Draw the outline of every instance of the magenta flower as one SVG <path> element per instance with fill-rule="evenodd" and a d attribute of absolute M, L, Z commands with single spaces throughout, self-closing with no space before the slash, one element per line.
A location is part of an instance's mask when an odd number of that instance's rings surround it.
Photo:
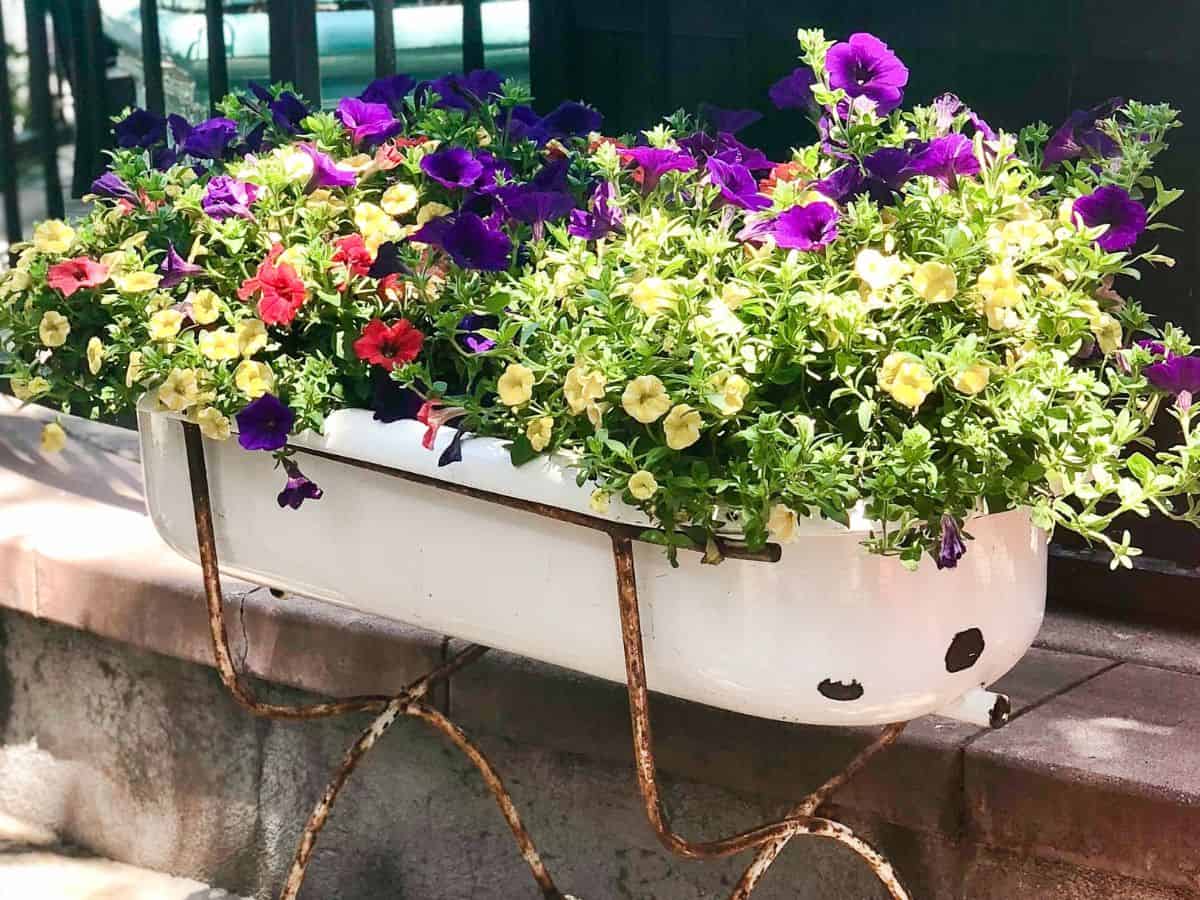
<path fill-rule="evenodd" d="M 622 229 L 623 215 L 620 209 L 612 204 L 616 191 L 611 182 L 602 181 L 594 189 L 590 198 L 588 210 L 572 210 L 567 232 L 572 236 L 588 240 L 597 240 Z"/>
<path fill-rule="evenodd" d="M 354 144 L 374 145 L 399 133 L 403 124 L 395 118 L 390 108 L 385 103 L 374 103 L 350 97 L 341 99 L 336 110 L 338 118 L 350 133 Z"/>
<path fill-rule="evenodd" d="M 1088 110 L 1078 110 L 1072 113 L 1063 125 L 1051 136 L 1044 149 L 1043 168 L 1048 168 L 1065 160 L 1085 157 L 1106 158 L 1118 155 L 1119 149 L 1115 141 L 1098 127 L 1099 121 L 1109 118 L 1125 103 L 1122 98 L 1112 98 Z"/>
<path fill-rule="evenodd" d="M 862 171 L 856 163 L 850 163 L 837 169 L 829 175 L 812 185 L 813 189 L 834 201 L 841 203 L 864 191 L 865 179 Z"/>
<path fill-rule="evenodd" d="M 956 520 L 949 514 L 944 514 L 940 521 L 941 533 L 939 551 L 936 561 L 937 569 L 956 568 L 959 560 L 965 555 L 967 548 Z"/>
<path fill-rule="evenodd" d="M 268 393 L 252 401 L 236 415 L 240 446 L 247 450 L 263 450 L 274 451 L 284 447 L 295 421 L 295 414 L 289 407 L 273 395 Z"/>
<path fill-rule="evenodd" d="M 838 212 L 832 205 L 821 202 L 814 202 L 799 206 L 795 206 L 782 213 L 774 220 L 771 230 L 778 248 L 795 249 L 809 251 L 818 249 L 832 243 L 838 236 L 837 222 Z"/>
<path fill-rule="evenodd" d="M 713 128 L 716 132 L 734 134 L 764 118 L 761 113 L 750 109 L 726 109 L 707 103 L 702 103 L 699 107 L 699 113 Z"/>
<path fill-rule="evenodd" d="M 254 183 L 240 181 L 230 176 L 220 175 L 212 178 L 209 182 L 201 202 L 202 207 L 209 216 L 219 221 L 234 216 L 251 220 L 253 216 L 249 208 L 257 199 L 259 188 Z"/>
<path fill-rule="evenodd" d="M 198 274 L 204 270 L 201 266 L 191 263 L 178 254 L 173 244 L 169 242 L 166 254 L 158 270 L 161 275 L 159 286 L 163 288 L 170 288 L 179 284 L 187 277 Z"/>
<path fill-rule="evenodd" d="M 284 488 L 277 497 L 277 501 L 280 508 L 290 508 L 297 511 L 306 500 L 320 500 L 323 495 L 322 489 L 303 474 L 296 463 L 290 459 L 284 458 L 281 462 L 288 476 L 286 484 Z"/>
<path fill-rule="evenodd" d="M 313 164 L 313 173 L 306 187 L 306 193 L 322 188 L 345 187 L 354 187 L 357 181 L 357 174 L 351 169 L 338 166 L 330 156 L 320 151 L 314 146 L 307 143 L 299 144 L 300 149 L 309 156 Z"/>
<path fill-rule="evenodd" d="M 1079 197 L 1073 205 L 1073 213 L 1079 216 L 1088 227 L 1109 226 L 1096 240 L 1097 245 L 1108 253 L 1128 249 L 1134 245 L 1145 229 L 1147 222 L 1146 209 L 1131 197 L 1124 189 L 1114 185 L 1105 185 L 1086 195 Z"/>
<path fill-rule="evenodd" d="M 693 171 L 697 166 L 696 160 L 686 151 L 674 149 L 647 147 L 634 147 L 622 151 L 622 157 L 626 162 L 633 161 L 642 171 L 642 191 L 647 194 L 657 186 L 663 174 L 670 171 L 679 171 L 684 172 Z"/>
<path fill-rule="evenodd" d="M 1167 354 L 1163 360 L 1144 367 L 1142 372 L 1153 386 L 1176 397 L 1186 393 L 1192 398 L 1200 394 L 1200 357 Z"/>
<path fill-rule="evenodd" d="M 769 90 L 768 95 L 773 104 L 780 110 L 795 109 L 805 111 L 815 111 L 818 106 L 810 88 L 816 81 L 814 73 L 808 67 L 798 67 L 791 73 L 773 84 Z"/>
<path fill-rule="evenodd" d="M 711 154 L 725 162 L 744 166 L 752 172 L 772 169 L 775 164 L 760 149 L 747 146 L 730 133 L 722 132 L 717 135 L 716 148 Z"/>
<path fill-rule="evenodd" d="M 908 166 L 909 174 L 933 176 L 947 187 L 953 189 L 957 183 L 957 177 L 961 175 L 977 175 L 980 171 L 980 165 L 974 154 L 971 141 L 961 134 L 956 133 L 936 138 L 928 143 L 925 148 L 914 156 Z"/>
<path fill-rule="evenodd" d="M 460 147 L 452 147 L 424 156 L 420 163 L 421 170 L 436 182 L 450 189 L 468 188 L 476 184 L 484 172 L 484 166 L 470 151 Z"/>
<path fill-rule="evenodd" d="M 771 199 L 758 192 L 758 184 L 749 170 L 744 165 L 727 163 L 716 157 L 710 157 L 706 164 L 710 182 L 719 189 L 721 198 L 728 204 L 744 209 L 754 211 L 762 210 L 771 206 Z"/>
<path fill-rule="evenodd" d="M 844 90 L 850 98 L 865 97 L 875 102 L 878 113 L 884 115 L 899 106 L 909 75 L 908 70 L 884 42 L 867 33 L 855 33 L 846 42 L 838 43 L 828 51 L 826 62 L 831 88 Z"/>

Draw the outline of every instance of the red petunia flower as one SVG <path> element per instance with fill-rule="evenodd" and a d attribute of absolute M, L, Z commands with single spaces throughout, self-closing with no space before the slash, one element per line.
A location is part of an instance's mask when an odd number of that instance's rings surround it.
<path fill-rule="evenodd" d="M 378 296 L 385 301 L 398 304 L 407 299 L 409 294 L 409 286 L 400 273 L 390 273 L 379 280 L 377 291 Z"/>
<path fill-rule="evenodd" d="M 455 419 L 462 417 L 467 411 L 462 407 L 456 407 L 446 406 L 438 400 L 427 400 L 420 408 L 416 417 L 419 423 L 426 425 L 426 431 L 422 439 L 423 449 L 433 450 L 437 433 L 442 426 Z"/>
<path fill-rule="evenodd" d="M 361 234 L 353 234 L 338 239 L 335 243 L 337 248 L 332 261 L 344 264 L 349 276 L 368 276 L 373 260 L 372 255 L 367 248 Z M 338 287 L 344 290 L 349 278 Z"/>
<path fill-rule="evenodd" d="M 79 257 L 74 259 L 63 261 L 49 268 L 47 276 L 47 283 L 62 293 L 64 297 L 69 297 L 82 288 L 94 287 L 104 283 L 109 277 L 109 268 L 103 264 L 84 257 Z"/>
<path fill-rule="evenodd" d="M 379 366 L 390 373 L 398 364 L 405 364 L 414 360 L 418 355 L 423 345 L 424 335 L 406 319 L 402 319 L 389 327 L 382 320 L 374 319 L 365 328 L 362 335 L 353 345 L 358 358 Z"/>
<path fill-rule="evenodd" d="M 256 275 L 245 280 L 238 291 L 239 299 L 246 301 L 255 295 L 259 294 L 258 309 L 259 316 L 265 324 L 290 325 L 307 298 L 305 286 L 293 267 L 287 263 L 275 265 L 284 248 L 276 243 L 266 258 L 259 266 Z"/>
<path fill-rule="evenodd" d="M 810 174 L 805 166 L 797 162 L 787 162 L 776 165 L 771 171 L 768 177 L 759 181 L 759 188 L 764 193 L 771 194 L 779 182 L 793 182 Z"/>

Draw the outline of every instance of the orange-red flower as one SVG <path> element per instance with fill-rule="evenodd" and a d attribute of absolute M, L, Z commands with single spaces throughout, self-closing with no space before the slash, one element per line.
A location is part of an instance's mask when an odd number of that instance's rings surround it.
<path fill-rule="evenodd" d="M 50 267 L 47 274 L 47 283 L 62 293 L 64 297 L 71 297 L 78 289 L 98 286 L 108 280 L 109 268 L 103 264 L 84 257 L 80 257 L 64 261 Z"/>
<path fill-rule="evenodd" d="M 305 286 L 293 267 L 287 263 L 275 264 L 283 251 L 282 245 L 276 244 L 258 268 L 256 275 L 244 281 L 238 292 L 239 299 L 246 301 L 258 293 L 259 298 L 257 306 L 259 317 L 265 324 L 290 325 L 307 298 Z"/>
<path fill-rule="evenodd" d="M 380 367 L 389 372 L 393 370 L 396 365 L 409 363 L 417 357 L 423 344 L 424 336 L 422 332 L 415 328 L 409 320 L 401 319 L 390 327 L 381 320 L 375 318 L 367 325 L 359 339 L 354 342 L 354 349 L 358 358 Z"/>

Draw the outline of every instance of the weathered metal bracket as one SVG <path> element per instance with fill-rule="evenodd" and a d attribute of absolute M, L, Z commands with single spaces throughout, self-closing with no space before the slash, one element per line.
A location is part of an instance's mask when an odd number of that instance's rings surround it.
<path fill-rule="evenodd" d="M 649 711 L 649 699 L 632 543 L 642 530 L 590 516 L 296 446 L 297 451 L 607 533 L 612 540 L 637 777 L 647 816 L 661 843 L 674 854 L 688 859 L 716 859 L 755 849 L 756 853 L 729 899 L 747 899 L 773 862 L 794 836 L 824 837 L 843 844 L 861 857 L 895 900 L 910 900 L 889 862 L 845 825 L 816 815 L 817 809 L 879 753 L 898 738 L 906 723 L 890 724 L 841 771 L 792 807 L 784 817 L 726 838 L 703 842 L 688 841 L 672 829 L 660 795 Z M 394 696 L 371 695 L 297 706 L 260 702 L 235 669 L 225 621 L 203 438 L 196 424 L 183 423 L 187 459 L 214 656 L 221 679 L 237 702 L 257 717 L 291 720 L 316 719 L 356 712 L 373 712 L 374 718 L 347 751 L 305 825 L 280 900 L 295 900 L 299 894 L 315 845 L 343 786 L 366 754 L 402 715 L 420 719 L 444 735 L 475 765 L 496 800 L 541 893 L 548 900 L 573 900 L 558 889 L 522 822 L 501 777 L 483 753 L 458 726 L 424 700 L 431 686 L 480 658 L 489 648 L 471 644 Z M 781 548 L 770 544 L 764 551 L 750 551 L 733 543 L 720 547 L 725 556 L 769 562 L 779 561 Z"/>

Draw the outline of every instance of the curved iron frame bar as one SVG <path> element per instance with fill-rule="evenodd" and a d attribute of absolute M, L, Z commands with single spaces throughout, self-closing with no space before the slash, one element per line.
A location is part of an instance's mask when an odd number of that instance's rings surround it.
<path fill-rule="evenodd" d="M 672 829 L 661 797 L 654 751 L 633 548 L 643 530 L 572 511 L 539 504 L 302 447 L 293 448 L 300 452 L 607 533 L 612 541 L 637 778 L 647 817 L 661 843 L 674 854 L 687 859 L 718 859 L 752 849 L 756 852 L 729 900 L 746 900 L 787 843 L 796 836 L 824 837 L 845 845 L 863 859 L 894 900 L 909 899 L 889 861 L 842 823 L 814 815 L 820 806 L 882 750 L 896 741 L 907 723 L 890 724 L 842 770 L 792 807 L 784 817 L 720 840 L 689 842 Z M 544 899 L 572 900 L 558 889 L 530 837 L 501 778 L 477 745 L 449 718 L 423 701 L 430 687 L 478 659 L 489 649 L 472 643 L 394 696 L 370 695 L 297 706 L 266 703 L 258 700 L 235 668 L 225 620 L 203 438 L 196 424 L 183 423 L 189 474 L 214 657 L 221 680 L 237 702 L 255 716 L 293 721 L 323 718 L 355 712 L 372 712 L 375 718 L 348 749 L 304 827 L 280 900 L 296 900 L 303 883 L 315 845 L 341 790 L 362 759 L 401 716 L 421 719 L 448 738 L 476 766 L 496 801 Z M 776 544 L 754 552 L 733 543 L 721 543 L 720 550 L 728 557 L 768 562 L 778 561 L 782 552 Z"/>

